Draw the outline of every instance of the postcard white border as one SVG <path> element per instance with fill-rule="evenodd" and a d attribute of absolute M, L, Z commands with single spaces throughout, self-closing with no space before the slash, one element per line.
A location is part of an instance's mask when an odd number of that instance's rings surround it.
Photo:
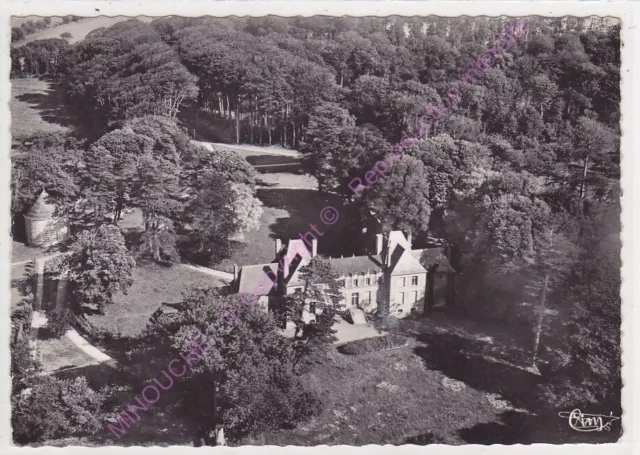
<path fill-rule="evenodd" d="M 8 102 L 10 98 L 9 71 L 10 15 L 61 16 L 71 14 L 79 16 L 156 16 L 171 15 L 194 16 L 208 15 L 219 16 L 235 15 L 256 16 L 271 14 L 286 16 L 332 15 L 377 16 L 397 15 L 488 16 L 510 15 L 516 17 L 535 15 L 546 16 L 615 16 L 622 20 L 622 153 L 622 199 L 623 283 L 622 287 L 623 383 L 624 434 L 617 444 L 558 446 L 543 444 L 507 446 L 495 445 L 490 446 L 468 445 L 452 447 L 439 445 L 419 446 L 329 446 L 303 447 L 250 446 L 238 448 L 196 448 L 184 446 L 166 448 L 152 447 L 121 448 L 115 447 L 20 448 L 11 445 L 10 416 L 9 344 L 10 322 L 9 314 L 10 230 L 9 216 L 1 217 L 2 234 L 0 238 L 0 286 L 6 297 L 0 305 L 0 454 L 36 453 L 41 454 L 83 454 L 87 452 L 109 454 L 133 451 L 137 453 L 211 453 L 226 454 L 239 453 L 284 455 L 297 453 L 314 454 L 394 454 L 457 453 L 471 454 L 534 453 L 542 449 L 550 455 L 569 451 L 581 455 L 600 453 L 615 454 L 638 453 L 638 428 L 636 416 L 640 394 L 633 394 L 640 362 L 635 362 L 639 336 L 634 334 L 633 328 L 638 326 L 640 312 L 633 308 L 638 304 L 640 243 L 636 233 L 640 233 L 639 218 L 634 209 L 640 206 L 640 178 L 633 173 L 640 168 L 639 151 L 633 149 L 639 136 L 638 109 L 640 103 L 638 66 L 640 30 L 636 28 L 640 5 L 627 1 L 600 2 L 528 1 L 446 1 L 382 1 L 378 2 L 342 1 L 266 1 L 262 2 L 242 1 L 237 2 L 176 0 L 172 2 L 151 0 L 141 2 L 123 1 L 119 2 L 43 1 L 19 2 L 4 0 L 0 7 L 0 72 L 2 79 L 0 86 L 0 177 L 3 183 L 0 202 L 3 213 L 8 214 L 10 205 L 9 183 L 10 118 Z"/>

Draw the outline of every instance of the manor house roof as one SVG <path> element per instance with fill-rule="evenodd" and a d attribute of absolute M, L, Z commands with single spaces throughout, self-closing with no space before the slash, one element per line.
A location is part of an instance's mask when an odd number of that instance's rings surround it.
<path fill-rule="evenodd" d="M 268 295 L 272 288 L 270 284 L 270 276 L 274 277 L 277 276 L 279 263 L 269 263 L 267 264 L 249 265 L 241 267 L 239 279 L 239 288 L 238 292 L 242 294 L 263 295 Z M 271 270 L 272 274 L 267 271 Z"/>
<path fill-rule="evenodd" d="M 382 271 L 381 265 L 369 256 L 352 256 L 354 257 L 336 258 L 330 258 L 329 261 L 333 270 L 341 275 L 346 276 L 350 274 L 369 273 L 378 273 Z"/>

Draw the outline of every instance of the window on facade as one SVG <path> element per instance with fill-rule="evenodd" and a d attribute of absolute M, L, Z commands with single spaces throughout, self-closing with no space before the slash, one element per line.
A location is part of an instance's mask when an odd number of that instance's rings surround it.
<path fill-rule="evenodd" d="M 301 293 L 302 292 L 302 288 L 300 287 L 296 288 L 295 288 L 294 292 L 297 294 Z"/>
<path fill-rule="evenodd" d="M 404 292 L 400 292 L 400 296 L 399 294 L 400 299 L 400 303 L 403 304 L 405 303 L 405 294 Z"/>
<path fill-rule="evenodd" d="M 406 285 L 406 279 L 405 277 L 401 277 L 400 280 L 400 285 L 401 287 L 405 287 Z"/>
<path fill-rule="evenodd" d="M 358 278 L 354 278 L 353 283 L 354 283 L 354 287 L 358 287 L 359 285 L 359 280 Z"/>
<path fill-rule="evenodd" d="M 403 309 L 397 309 L 397 313 L 403 313 Z"/>
<path fill-rule="evenodd" d="M 412 285 L 414 286 L 418 285 L 418 276 L 413 276 L 412 279 Z"/>
<path fill-rule="evenodd" d="M 418 295 L 417 291 L 413 291 L 412 294 L 410 303 L 416 303 L 418 299 Z"/>
<path fill-rule="evenodd" d="M 368 292 L 367 291 L 365 295 L 366 301 L 365 299 L 366 303 L 371 303 L 371 292 L 369 291 Z"/>
<path fill-rule="evenodd" d="M 416 310 L 413 306 L 410 311 L 412 313 L 414 313 Z"/>
<path fill-rule="evenodd" d="M 359 293 L 355 292 L 357 293 L 353 293 L 351 297 L 351 302 L 352 306 L 358 306 L 359 304 Z"/>
<path fill-rule="evenodd" d="M 369 278 L 366 278 L 366 285 L 369 286 L 371 285 L 371 278 L 367 277 Z"/>

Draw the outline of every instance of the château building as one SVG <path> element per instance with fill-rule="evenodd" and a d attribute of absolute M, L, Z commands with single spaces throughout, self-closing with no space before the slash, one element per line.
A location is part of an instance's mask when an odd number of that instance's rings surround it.
<path fill-rule="evenodd" d="M 345 310 L 356 308 L 372 314 L 378 310 L 380 305 L 389 302 L 389 314 L 401 318 L 416 312 L 422 313 L 429 309 L 448 305 L 451 301 L 454 271 L 442 248 L 412 249 L 411 235 L 406 236 L 400 231 L 392 231 L 386 236 L 377 234 L 370 254 L 358 256 L 335 258 L 326 258 L 340 276 L 343 298 L 341 302 Z M 272 263 L 234 267 L 234 288 L 240 294 L 258 296 L 258 303 L 267 310 L 273 307 L 274 296 L 302 292 L 304 284 L 299 275 L 300 269 L 317 256 L 317 240 L 313 238 L 308 249 L 303 239 L 292 239 L 285 243 L 277 238 L 275 242 L 274 259 Z M 314 308 L 309 308 L 303 319 L 313 320 L 315 312 Z"/>

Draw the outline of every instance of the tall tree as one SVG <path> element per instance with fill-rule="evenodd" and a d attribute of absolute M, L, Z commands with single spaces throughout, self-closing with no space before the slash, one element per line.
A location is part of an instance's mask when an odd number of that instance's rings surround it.
<path fill-rule="evenodd" d="M 301 268 L 298 279 L 304 283 L 302 291 L 298 293 L 294 293 L 283 297 L 280 310 L 296 324 L 296 336 L 300 332 L 305 344 L 310 348 L 323 346 L 331 343 L 337 339 L 335 335 L 336 331 L 332 328 L 343 297 L 339 280 L 339 275 L 332 269 L 329 261 L 316 257 L 307 265 Z M 312 314 L 314 319 L 313 323 L 306 323 L 303 316 L 306 312 Z"/>
<path fill-rule="evenodd" d="M 110 225 L 103 225 L 94 230 L 81 232 L 75 240 L 72 246 L 72 254 L 66 258 L 64 266 L 69 267 L 69 278 L 72 300 L 78 313 L 83 311 L 83 305 L 88 304 L 96 305 L 99 313 L 104 314 L 105 306 L 112 303 L 117 292 L 126 292 L 133 280 L 132 276 L 135 262 L 129 254 L 125 245 L 124 238 L 117 227 Z"/>
<path fill-rule="evenodd" d="M 616 137 L 610 129 L 596 121 L 587 117 L 581 117 L 578 121 L 575 131 L 575 158 L 580 160 L 582 167 L 582 174 L 580 186 L 580 199 L 585 199 L 587 194 L 587 180 L 590 163 L 601 163 L 605 165 L 611 161 L 611 155 L 616 151 Z"/>
<path fill-rule="evenodd" d="M 194 290 L 187 294 L 178 312 L 169 318 L 160 313 L 154 315 L 148 328 L 152 343 L 159 343 L 170 359 L 179 352 L 185 352 L 196 335 L 202 335 L 206 351 L 197 364 L 192 361 L 188 373 L 179 386 L 185 391 L 179 395 L 177 406 L 185 411 L 184 415 L 199 428 L 197 438 L 210 445 L 216 445 L 216 437 L 223 428 L 225 437 L 233 441 L 249 433 L 271 430 L 287 427 L 315 413 L 319 406 L 314 395 L 306 390 L 295 373 L 296 354 L 291 341 L 280 334 L 280 330 L 271 316 L 255 305 L 248 305 L 237 295 L 211 288 Z"/>

